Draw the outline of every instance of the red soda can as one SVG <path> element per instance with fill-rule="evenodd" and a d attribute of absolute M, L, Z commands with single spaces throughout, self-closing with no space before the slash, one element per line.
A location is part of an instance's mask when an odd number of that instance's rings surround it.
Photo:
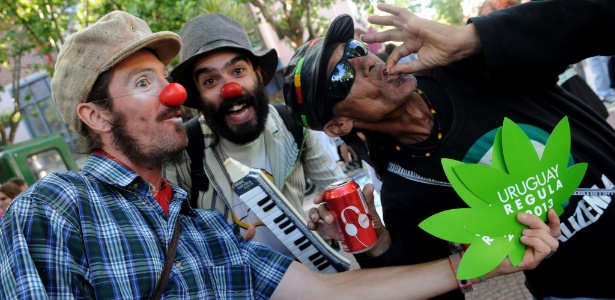
<path fill-rule="evenodd" d="M 354 254 L 363 252 L 372 248 L 378 240 L 378 237 L 370 214 L 367 207 L 364 196 L 360 189 L 360 186 L 351 178 L 349 178 L 332 183 L 326 188 L 324 196 L 328 208 L 335 217 L 335 221 L 342 246 L 345 252 Z"/>

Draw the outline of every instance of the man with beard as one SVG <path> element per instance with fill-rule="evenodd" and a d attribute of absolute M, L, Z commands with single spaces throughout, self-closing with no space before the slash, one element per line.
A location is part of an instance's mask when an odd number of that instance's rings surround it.
<path fill-rule="evenodd" d="M 301 151 L 277 110 L 270 106 L 264 87 L 274 76 L 278 61 L 277 52 L 273 49 L 258 53 L 252 52 L 250 41 L 245 30 L 240 23 L 226 16 L 215 13 L 207 13 L 189 20 L 179 32 L 183 45 L 180 55 L 181 63 L 171 73 L 172 80 L 185 86 L 188 94 L 185 106 L 199 109 L 202 114 L 199 120 L 203 134 L 205 149 L 203 167 L 209 179 L 209 186 L 206 191 L 200 191 L 197 204 L 198 208 L 214 208 L 220 210 L 230 223 L 236 223 L 251 237 L 254 231 L 247 232 L 251 225 L 256 226 L 256 240 L 276 250 L 293 257 L 291 252 L 282 243 L 241 200 L 231 187 L 232 183 L 223 164 L 224 160 L 230 157 L 249 167 L 263 170 L 270 174 L 275 185 L 299 212 L 303 212 L 306 176 L 322 191 L 329 184 L 346 177 L 339 166 L 326 152 L 314 131 L 304 130 L 304 147 Z M 191 191 L 190 160 L 185 163 L 165 170 L 168 178 L 177 178 L 177 184 L 187 191 Z M 237 88 L 236 94 L 227 94 L 224 90 L 233 85 Z"/>
<path fill-rule="evenodd" d="M 615 243 L 613 191 L 615 179 L 615 131 L 596 111 L 557 85 L 558 75 L 570 64 L 592 55 L 615 53 L 615 43 L 597 39 L 588 32 L 606 35 L 614 32 L 615 1 L 595 1 L 554 0 L 525 3 L 470 19 L 467 26 L 448 26 L 418 17 L 406 9 L 380 3 L 377 8 L 392 15 L 369 17 L 373 24 L 394 26 L 379 33 L 363 36 L 366 42 L 402 41 L 385 63 L 368 52 L 364 43 L 353 39 L 353 22 L 351 16 L 340 16 L 331 25 L 325 38 L 302 45 L 291 60 L 284 82 L 286 103 L 305 126 L 342 137 L 371 162 L 382 179 L 381 200 L 385 225 L 402 240 L 389 250 L 404 253 L 397 256 L 381 255 L 379 259 L 367 259 L 362 255 L 355 256 L 361 266 L 379 266 L 421 263 L 450 256 L 449 242 L 431 235 L 418 226 L 420 222 L 442 211 L 469 207 L 443 165 L 443 159 L 450 159 L 467 164 L 481 164 L 510 173 L 529 166 L 561 149 L 566 170 L 579 162 L 588 164 L 578 188 L 559 208 L 563 210 L 559 251 L 535 269 L 524 272 L 528 289 L 536 299 L 614 299 L 615 294 L 610 277 L 578 276 L 615 268 L 611 244 Z M 515 122 L 530 139 L 522 152 L 522 139 L 512 142 L 501 152 L 526 154 L 503 167 L 502 159 L 497 157 L 498 144 L 494 144 L 506 117 Z M 559 144 L 551 144 L 552 131 L 566 116 L 569 123 L 569 139 Z M 475 175 L 482 187 L 492 188 L 485 173 Z M 419 60 L 397 64 L 401 58 L 416 52 Z M 455 291 L 441 298 L 462 299 L 463 293 Z M 356 132 L 364 132 L 368 148 L 363 148 Z M 309 215 L 317 222 L 319 214 L 315 211 Z M 320 215 L 327 217 L 327 213 L 323 207 Z M 419 69 L 426 71 L 408 74 Z"/>
<path fill-rule="evenodd" d="M 188 141 L 181 124 L 181 112 L 178 107 L 185 99 L 185 91 L 179 84 L 169 84 L 165 77 L 165 67 L 180 50 L 180 38 L 172 32 L 152 33 L 145 22 L 126 13 L 115 11 L 105 16 L 98 22 L 70 36 L 60 50 L 52 83 L 53 98 L 65 122 L 84 137 L 92 153 L 81 172 L 52 173 L 40 180 L 16 198 L 0 221 L 0 299 L 289 299 L 293 298 L 320 299 L 326 296 L 353 298 L 358 297 L 398 299 L 407 295 L 424 298 L 452 289 L 457 285 L 447 259 L 425 265 L 365 271 L 357 270 L 333 274 L 314 273 L 303 265 L 254 241 L 247 241 L 217 212 L 189 207 L 185 192 L 162 177 L 162 164 L 174 161 Z M 532 227 L 522 239 L 530 247 L 518 268 L 505 261 L 488 276 L 497 276 L 534 267 L 558 246 L 554 236 L 559 235 L 534 216 L 519 213 L 518 220 Z"/>

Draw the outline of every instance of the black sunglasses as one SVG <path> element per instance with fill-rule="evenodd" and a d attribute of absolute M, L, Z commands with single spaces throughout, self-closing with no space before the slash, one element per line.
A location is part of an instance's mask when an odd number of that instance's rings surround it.
<path fill-rule="evenodd" d="M 369 50 L 367 45 L 360 41 L 352 39 L 346 43 L 344 50 L 343 56 L 333 69 L 328 84 L 327 95 L 334 100 L 342 100 L 347 96 L 351 89 L 354 82 L 356 72 L 352 65 L 347 61 L 350 59 L 365 56 L 368 54 Z"/>

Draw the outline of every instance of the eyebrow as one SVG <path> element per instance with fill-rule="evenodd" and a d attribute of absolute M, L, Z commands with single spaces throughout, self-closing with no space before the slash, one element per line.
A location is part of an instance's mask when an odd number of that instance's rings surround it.
<path fill-rule="evenodd" d="M 229 60 L 226 64 L 224 64 L 223 68 L 227 68 L 232 65 L 238 62 L 239 61 L 244 61 L 248 62 L 249 60 L 247 56 L 243 55 L 238 55 L 233 58 Z M 215 68 L 208 67 L 204 67 L 198 69 L 194 71 L 194 79 L 198 79 L 198 77 L 202 74 L 208 74 L 213 72 L 217 69 Z"/>

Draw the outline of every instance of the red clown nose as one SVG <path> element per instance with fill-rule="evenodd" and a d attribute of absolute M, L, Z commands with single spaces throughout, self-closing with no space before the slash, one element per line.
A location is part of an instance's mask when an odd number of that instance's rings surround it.
<path fill-rule="evenodd" d="M 159 97 L 161 104 L 168 106 L 179 106 L 183 104 L 187 98 L 187 92 L 183 86 L 177 83 L 171 83 L 163 89 Z"/>
<path fill-rule="evenodd" d="M 233 98 L 237 97 L 241 94 L 242 90 L 242 88 L 238 83 L 234 82 L 229 82 L 224 85 L 221 89 L 220 93 L 222 97 L 227 98 Z"/>

